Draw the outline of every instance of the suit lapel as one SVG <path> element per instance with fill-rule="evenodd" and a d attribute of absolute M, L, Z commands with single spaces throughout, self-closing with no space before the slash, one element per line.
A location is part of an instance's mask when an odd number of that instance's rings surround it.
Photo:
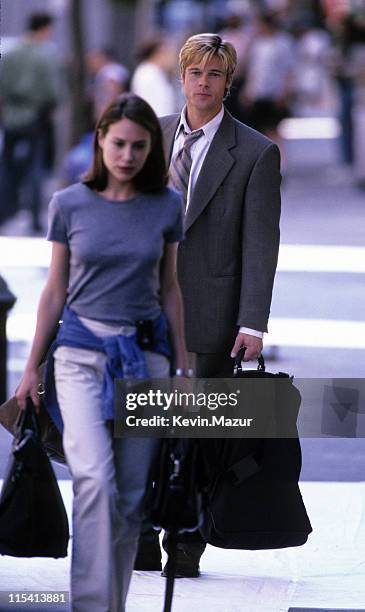
<path fill-rule="evenodd" d="M 235 146 L 236 142 L 234 121 L 231 115 L 226 110 L 221 124 L 214 137 L 205 158 L 190 201 L 185 218 L 184 227 L 186 232 L 203 211 L 234 164 L 235 160 L 229 149 Z"/>
<path fill-rule="evenodd" d="M 186 232 L 203 211 L 230 170 L 235 162 L 235 158 L 230 154 L 230 149 L 236 145 L 236 141 L 234 121 L 229 112 L 225 109 L 225 114 L 208 150 L 196 183 L 193 194 L 186 213 L 184 223 L 184 228 Z M 160 120 L 164 138 L 163 139 L 164 150 L 167 167 L 169 167 L 174 143 L 174 138 L 180 119 L 180 115 L 175 115 L 164 118 Z"/>
<path fill-rule="evenodd" d="M 170 116 L 165 119 L 160 120 L 163 133 L 163 145 L 166 163 L 168 169 L 170 164 L 174 142 L 174 138 L 180 119 L 180 115 L 173 115 L 175 116 Z"/>

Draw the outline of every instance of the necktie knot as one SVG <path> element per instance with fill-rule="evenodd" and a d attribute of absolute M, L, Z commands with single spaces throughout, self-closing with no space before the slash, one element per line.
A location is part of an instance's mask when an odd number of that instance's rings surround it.
<path fill-rule="evenodd" d="M 188 133 L 184 131 L 184 148 L 190 150 L 191 147 L 204 133 L 202 129 L 201 129 Z"/>

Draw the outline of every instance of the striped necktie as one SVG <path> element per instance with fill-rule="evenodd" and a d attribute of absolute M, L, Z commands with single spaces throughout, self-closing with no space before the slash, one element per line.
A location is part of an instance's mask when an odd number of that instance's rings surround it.
<path fill-rule="evenodd" d="M 186 208 L 190 171 L 191 173 L 192 160 L 190 150 L 192 146 L 205 132 L 202 129 L 189 133 L 184 132 L 184 145 L 171 161 L 169 172 L 170 179 L 169 181 L 170 185 L 179 191 L 183 198 L 185 208 Z"/>

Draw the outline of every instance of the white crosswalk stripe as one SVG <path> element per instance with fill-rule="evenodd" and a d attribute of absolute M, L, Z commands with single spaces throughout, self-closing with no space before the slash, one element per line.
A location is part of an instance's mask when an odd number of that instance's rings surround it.
<path fill-rule="evenodd" d="M 365 247 L 330 245 L 293 244 L 282 244 L 280 248 L 278 266 L 278 271 L 305 272 L 361 273 L 365 273 Z M 0 237 L 0 266 L 2 270 L 7 267 L 14 268 L 45 267 L 49 266 L 51 255 L 51 244 L 42 238 L 6 237 Z"/>

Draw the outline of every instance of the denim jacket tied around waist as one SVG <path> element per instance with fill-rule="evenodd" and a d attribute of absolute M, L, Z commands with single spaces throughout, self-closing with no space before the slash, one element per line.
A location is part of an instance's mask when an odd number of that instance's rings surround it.
<path fill-rule="evenodd" d="M 129 335 L 120 334 L 111 336 L 98 337 L 85 326 L 74 311 L 66 305 L 62 314 L 62 318 L 55 341 L 53 342 L 47 357 L 44 379 L 44 401 L 49 414 L 60 432 L 63 433 L 63 424 L 56 393 L 54 373 L 54 351 L 60 346 L 64 346 L 87 349 L 101 352 L 106 355 L 106 362 L 104 374 L 102 393 L 102 413 L 105 420 L 114 419 L 114 380 L 118 378 L 147 379 L 149 376 L 144 353 L 137 342 L 136 333 Z M 163 312 L 153 322 L 153 343 L 152 350 L 171 359 L 171 350 L 168 335 L 168 322 Z"/>

